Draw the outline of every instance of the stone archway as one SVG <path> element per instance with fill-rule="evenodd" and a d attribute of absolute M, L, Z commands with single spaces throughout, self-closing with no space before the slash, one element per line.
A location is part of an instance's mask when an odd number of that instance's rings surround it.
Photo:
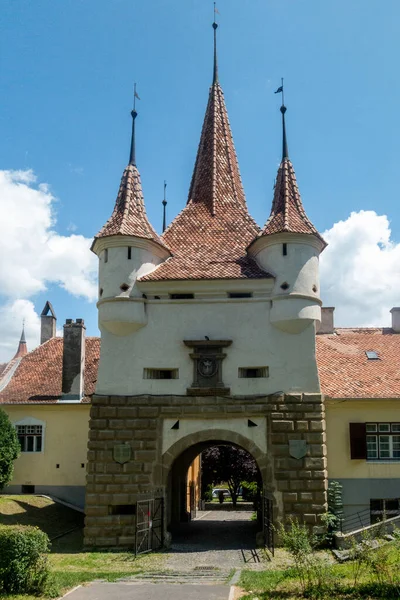
<path fill-rule="evenodd" d="M 194 458 L 207 448 L 213 445 L 225 444 L 235 446 L 247 451 L 254 459 L 257 465 L 264 492 L 269 495 L 274 504 L 276 505 L 270 478 L 272 472 L 270 462 L 266 453 L 251 440 L 236 432 L 220 429 L 211 429 L 198 432 L 194 435 L 186 436 L 174 444 L 163 456 L 163 485 L 166 492 L 166 537 L 170 538 L 170 533 L 179 526 L 184 518 L 186 504 L 185 499 L 187 484 L 186 478 L 188 469 Z"/>

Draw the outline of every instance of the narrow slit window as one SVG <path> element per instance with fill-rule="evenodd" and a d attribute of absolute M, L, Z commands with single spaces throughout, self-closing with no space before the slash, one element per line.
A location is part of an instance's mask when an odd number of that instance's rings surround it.
<path fill-rule="evenodd" d="M 282 248 L 282 252 L 283 256 L 286 256 L 287 254 L 287 243 L 283 243 Z"/>
<path fill-rule="evenodd" d="M 168 380 L 175 379 L 179 379 L 179 369 L 162 369 L 144 368 L 143 377 L 145 379 Z"/>
<path fill-rule="evenodd" d="M 132 254 L 131 252 L 132 248 L 130 247 L 128 247 L 127 250 L 127 256 L 128 260 L 131 260 L 131 254 Z"/>
<path fill-rule="evenodd" d="M 194 298 L 194 294 L 192 293 L 173 293 L 175 294 L 170 294 L 170 299 L 180 300 L 181 299 L 192 299 Z"/>
<path fill-rule="evenodd" d="M 250 298 L 252 297 L 252 293 L 248 292 L 230 292 L 232 293 L 228 293 L 228 297 L 231 298 Z"/>
<path fill-rule="evenodd" d="M 104 262 L 107 263 L 108 261 L 108 249 L 105 249 L 104 252 Z"/>
<path fill-rule="evenodd" d="M 269 371 L 268 367 L 240 367 L 239 370 L 238 375 L 239 373 L 239 378 L 265 378 L 269 376 Z"/>

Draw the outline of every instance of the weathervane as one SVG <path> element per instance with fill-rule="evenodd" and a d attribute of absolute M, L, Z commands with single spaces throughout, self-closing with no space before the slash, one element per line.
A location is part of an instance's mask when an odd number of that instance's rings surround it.
<path fill-rule="evenodd" d="M 282 162 L 286 158 L 288 158 L 288 149 L 286 133 L 285 114 L 287 109 L 284 103 L 284 87 L 283 83 L 285 79 L 281 78 L 281 85 L 275 92 L 275 94 L 280 93 L 282 94 L 282 103 L 280 109 L 282 116 L 282 130 L 283 134 L 282 151 Z"/>

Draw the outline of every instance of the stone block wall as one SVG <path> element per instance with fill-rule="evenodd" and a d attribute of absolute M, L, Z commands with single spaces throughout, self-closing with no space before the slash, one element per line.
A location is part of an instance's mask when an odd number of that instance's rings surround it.
<path fill-rule="evenodd" d="M 204 419 L 204 429 L 207 430 L 207 418 L 224 418 L 227 430 L 232 419 L 262 416 L 267 418 L 267 454 L 255 456 L 262 474 L 264 487 L 274 501 L 274 515 L 280 520 L 296 518 L 314 528 L 321 528 L 320 517 L 325 511 L 327 481 L 324 407 L 321 394 L 300 394 L 296 395 L 276 395 L 258 398 L 155 396 L 94 396 L 92 401 L 88 449 L 88 463 L 86 497 L 85 545 L 91 547 L 130 547 L 135 544 L 135 514 L 115 514 L 120 506 L 133 506 L 138 500 L 166 494 L 166 459 L 162 455 L 162 427 L 164 418 L 189 418 Z M 128 443 L 131 449 L 131 458 L 125 465 L 118 464 L 113 457 L 114 445 Z M 289 455 L 289 440 L 304 440 L 307 444 L 307 455 L 297 460 Z M 237 444 L 237 435 L 232 432 L 232 442 Z M 247 450 L 255 446 L 250 442 Z"/>

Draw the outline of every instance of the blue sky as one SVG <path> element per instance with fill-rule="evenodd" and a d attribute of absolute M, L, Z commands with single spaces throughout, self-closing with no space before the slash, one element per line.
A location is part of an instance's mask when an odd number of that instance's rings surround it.
<path fill-rule="evenodd" d="M 133 82 L 138 85 L 137 156 L 149 218 L 157 230 L 161 228 L 163 180 L 168 180 L 168 220 L 172 219 L 185 204 L 212 75 L 212 1 L 205 0 L 34 0 L 3 0 L 0 19 L 0 170 L 33 170 L 39 183 L 46 182 L 55 198 L 56 231 L 64 237 L 74 232 L 91 239 L 111 214 L 120 180 L 129 152 Z M 376 1 L 354 0 L 219 0 L 218 46 L 220 79 L 225 95 L 250 212 L 261 225 L 268 218 L 281 147 L 279 97 L 273 93 L 284 76 L 289 148 L 307 213 L 321 232 L 349 218 L 351 211 L 373 211 L 388 218 L 394 244 L 400 237 L 397 190 L 400 88 L 398 75 L 400 4 L 397 0 Z M 89 333 L 96 334 L 96 305 L 61 289 L 57 282 L 48 280 L 47 289 L 28 296 L 38 311 L 48 298 L 53 302 L 60 324 L 68 317 L 85 317 Z"/>

